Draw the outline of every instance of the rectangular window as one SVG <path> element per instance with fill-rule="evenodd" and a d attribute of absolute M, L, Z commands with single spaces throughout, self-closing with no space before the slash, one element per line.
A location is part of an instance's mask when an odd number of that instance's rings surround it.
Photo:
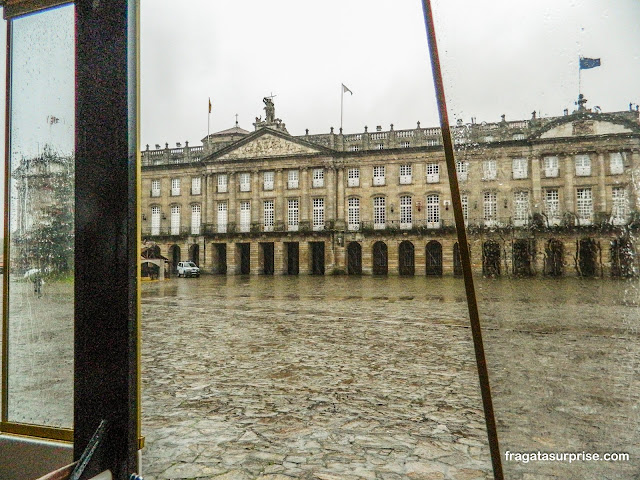
<path fill-rule="evenodd" d="M 218 174 L 217 177 L 217 189 L 218 193 L 224 193 L 228 192 L 228 178 L 227 174 Z"/>
<path fill-rule="evenodd" d="M 349 169 L 348 170 L 348 187 L 359 187 L 360 183 L 360 175 L 359 168 L 351 168 Z"/>
<path fill-rule="evenodd" d="M 201 177 L 192 177 L 191 186 L 191 194 L 194 195 L 201 195 Z"/>
<path fill-rule="evenodd" d="M 263 219 L 264 231 L 267 232 L 273 231 L 275 217 L 274 200 L 265 200 L 263 204 Z"/>
<path fill-rule="evenodd" d="M 589 155 L 575 155 L 575 176 L 591 176 L 591 163 Z"/>
<path fill-rule="evenodd" d="M 610 162 L 610 173 L 613 175 L 622 174 L 624 171 L 624 159 L 623 154 L 619 152 L 611 153 L 610 154 L 609 158 Z"/>
<path fill-rule="evenodd" d="M 312 176 L 312 187 L 315 188 L 324 187 L 324 169 L 320 168 L 315 168 L 317 169 L 313 169 Z"/>
<path fill-rule="evenodd" d="M 181 185 L 181 180 L 178 178 L 173 178 L 171 181 L 171 196 L 178 196 L 180 195 Z"/>
<path fill-rule="evenodd" d="M 353 145 L 349 146 L 349 151 L 354 152 L 360 151 L 359 150 L 359 146 L 357 145 Z"/>
<path fill-rule="evenodd" d="M 468 178 L 468 162 L 464 161 L 457 161 L 456 164 L 456 169 L 459 182 L 460 181 L 466 181 Z"/>
<path fill-rule="evenodd" d="M 512 160 L 512 171 L 513 179 L 524 179 L 528 177 L 528 162 L 526 158 L 516 158 Z"/>
<path fill-rule="evenodd" d="M 289 199 L 288 202 L 287 216 L 288 224 L 288 231 L 298 231 L 299 221 L 299 199 Z"/>
<path fill-rule="evenodd" d="M 240 201 L 240 218 L 239 231 L 245 233 L 250 231 L 251 219 L 251 205 L 250 201 Z"/>
<path fill-rule="evenodd" d="M 191 221 L 191 235 L 200 235 L 201 231 L 201 204 L 194 204 L 191 208 L 191 214 L 192 212 Z"/>
<path fill-rule="evenodd" d="M 412 182 L 412 166 L 409 164 L 405 165 L 400 165 L 400 184 L 411 184 Z"/>
<path fill-rule="evenodd" d="M 269 191 L 274 189 L 274 184 L 275 172 L 271 171 L 266 171 L 263 175 L 263 188 L 265 191 Z"/>
<path fill-rule="evenodd" d="M 297 170 L 289 170 L 288 173 L 288 179 L 287 188 L 290 189 L 295 189 L 299 188 L 299 171 Z"/>
<path fill-rule="evenodd" d="M 547 218 L 548 224 L 551 226 L 560 225 L 560 214 L 559 193 L 558 189 L 545 189 L 544 204 L 544 212 Z"/>
<path fill-rule="evenodd" d="M 426 179 L 427 183 L 439 183 L 439 164 L 437 163 L 428 163 L 426 166 Z"/>
<path fill-rule="evenodd" d="M 483 163 L 483 180 L 495 180 L 497 177 L 497 164 L 496 160 L 484 160 Z"/>
<path fill-rule="evenodd" d="M 468 221 L 468 195 L 466 194 L 462 194 L 461 197 L 461 201 L 463 214 L 463 218 L 465 222 L 465 225 Z"/>
<path fill-rule="evenodd" d="M 382 150 L 384 149 L 384 145 L 381 143 L 380 143 L 376 145 L 376 149 L 378 150 Z"/>
<path fill-rule="evenodd" d="M 249 192 L 251 189 L 251 174 L 247 172 L 244 172 L 239 174 L 239 181 L 240 191 L 243 192 Z"/>
<path fill-rule="evenodd" d="M 385 185 L 385 167 L 383 166 L 374 166 L 373 169 L 373 185 L 376 186 Z"/>
<path fill-rule="evenodd" d="M 179 205 L 172 205 L 171 208 L 171 216 L 170 221 L 171 231 L 171 235 L 180 235 L 180 230 L 181 223 L 180 221 L 181 209 Z"/>
<path fill-rule="evenodd" d="M 529 216 L 529 191 L 520 191 L 514 193 L 514 202 L 515 206 L 514 217 L 514 226 L 523 226 L 528 224 Z"/>
<path fill-rule="evenodd" d="M 549 178 L 553 178 L 558 177 L 559 173 L 559 158 L 556 156 L 548 156 L 544 158 L 544 171 L 545 177 Z"/>
<path fill-rule="evenodd" d="M 612 192 L 612 214 L 611 223 L 615 225 L 623 225 L 627 223 L 628 208 L 627 191 L 625 187 L 617 186 L 619 187 L 613 187 Z"/>
<path fill-rule="evenodd" d="M 228 213 L 228 206 L 227 202 L 218 202 L 217 219 L 217 233 L 227 233 Z"/>
<path fill-rule="evenodd" d="M 484 197 L 483 212 L 484 226 L 495 226 L 497 222 L 497 194 L 493 192 L 485 192 L 483 196 Z"/>
<path fill-rule="evenodd" d="M 412 226 L 412 200 L 411 196 L 400 196 L 400 229 L 410 229 Z"/>
<path fill-rule="evenodd" d="M 404 141 L 401 143 L 401 147 L 404 148 L 409 148 L 410 146 L 410 142 L 408 141 Z"/>
<path fill-rule="evenodd" d="M 360 227 L 360 198 L 348 198 L 348 229 L 352 231 L 357 231 Z"/>
<path fill-rule="evenodd" d="M 312 214 L 313 218 L 313 231 L 324 230 L 325 225 L 324 222 L 324 198 L 313 198 L 313 210 Z"/>
<path fill-rule="evenodd" d="M 373 199 L 374 209 L 374 229 L 384 229 L 386 225 L 386 201 L 385 197 L 376 197 Z"/>
<path fill-rule="evenodd" d="M 160 180 L 156 179 L 151 181 L 151 197 L 160 197 L 161 193 L 161 184 Z"/>
<path fill-rule="evenodd" d="M 439 195 L 435 194 L 427 195 L 427 228 L 440 228 L 440 212 Z"/>
<path fill-rule="evenodd" d="M 160 206 L 155 205 L 151 209 L 151 235 L 156 236 L 160 234 L 161 216 L 161 211 Z"/>
<path fill-rule="evenodd" d="M 592 188 L 577 188 L 577 209 L 578 225 L 591 225 L 593 221 L 593 213 Z"/>

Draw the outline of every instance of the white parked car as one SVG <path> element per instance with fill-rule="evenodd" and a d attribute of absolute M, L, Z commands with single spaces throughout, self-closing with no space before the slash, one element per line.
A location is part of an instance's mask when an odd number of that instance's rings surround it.
<path fill-rule="evenodd" d="M 184 262 L 179 262 L 177 266 L 178 277 L 182 276 L 184 277 L 191 276 L 200 277 L 200 270 L 194 262 L 186 261 Z"/>

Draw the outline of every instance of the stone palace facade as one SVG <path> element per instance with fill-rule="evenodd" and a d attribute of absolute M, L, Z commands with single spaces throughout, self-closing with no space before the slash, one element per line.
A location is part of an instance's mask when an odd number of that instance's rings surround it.
<path fill-rule="evenodd" d="M 142 152 L 142 237 L 157 244 L 173 272 L 178 261 L 194 260 L 205 273 L 248 274 L 357 274 L 452 275 L 461 273 L 449 186 L 439 128 L 390 129 L 348 134 L 332 131 L 328 134 L 292 136 L 275 113 L 271 99 L 265 98 L 266 119 L 256 118 L 253 133 L 236 126 L 204 137 L 202 146 L 148 149 Z M 640 125 L 638 109 L 613 113 L 591 112 L 580 97 L 578 110 L 558 117 L 525 120 L 458 124 L 452 129 L 465 219 L 469 229 L 473 269 L 483 275 L 536 275 L 630 276 L 638 273 L 634 232 L 639 222 L 637 187 L 640 177 Z"/>

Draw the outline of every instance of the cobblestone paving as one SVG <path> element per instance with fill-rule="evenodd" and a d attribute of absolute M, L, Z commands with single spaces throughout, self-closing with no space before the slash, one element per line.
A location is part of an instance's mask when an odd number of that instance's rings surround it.
<path fill-rule="evenodd" d="M 210 478 L 222 480 L 349 479 L 491 479 L 491 468 L 462 283 L 459 279 L 311 277 L 288 278 L 203 277 L 146 284 L 143 289 L 143 432 L 148 443 L 143 455 L 146 480 Z M 554 283 L 532 279 L 519 281 L 478 281 L 502 451 L 620 451 L 632 453 L 630 463 L 523 464 L 504 462 L 508 479 L 595 479 L 634 478 L 640 472 L 637 409 L 639 396 L 638 369 L 637 315 L 622 282 L 566 279 Z"/>

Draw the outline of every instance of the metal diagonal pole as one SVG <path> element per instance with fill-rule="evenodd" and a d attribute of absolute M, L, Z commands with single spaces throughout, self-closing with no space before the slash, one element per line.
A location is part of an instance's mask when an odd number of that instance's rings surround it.
<path fill-rule="evenodd" d="M 431 4 L 430 0 L 422 0 L 425 23 L 427 33 L 433 77 L 437 100 L 444 148 L 451 193 L 463 273 L 472 333 L 488 438 L 495 480 L 504 480 L 493 406 L 487 366 L 482 339 L 482 335 L 470 261 L 470 256 L 462 209 L 452 142 L 436 40 Z"/>

